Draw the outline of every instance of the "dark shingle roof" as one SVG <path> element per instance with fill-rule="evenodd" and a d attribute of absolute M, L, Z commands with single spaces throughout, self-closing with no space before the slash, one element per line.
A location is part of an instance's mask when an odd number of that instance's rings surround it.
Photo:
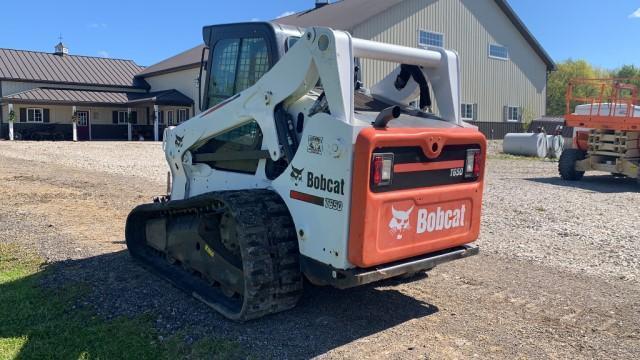
<path fill-rule="evenodd" d="M 318 8 L 305 11 L 273 20 L 274 22 L 302 27 L 315 26 L 325 26 L 342 30 L 350 31 L 358 25 L 396 5 L 404 0 L 342 0 Z M 502 10 L 533 49 L 547 65 L 548 70 L 555 70 L 556 66 L 553 60 L 535 38 L 509 4 L 506 0 L 495 0 L 496 4 Z"/>
<path fill-rule="evenodd" d="M 186 69 L 197 67 L 199 66 L 202 54 L 202 50 L 204 47 L 204 43 L 174 56 L 146 68 L 136 75 L 139 77 L 146 77 L 154 75 L 158 75 L 164 73 Z M 206 60 L 206 53 L 205 58 Z"/>
<path fill-rule="evenodd" d="M 118 87 L 144 87 L 144 85 L 134 82 L 134 76 L 145 68 L 130 60 L 126 60 L 70 55 L 59 55 L 41 52 L 7 49 L 0 49 L 0 80 L 13 80 L 39 82 Z"/>
<path fill-rule="evenodd" d="M 63 89 L 37 88 L 31 90 L 10 95 L 3 97 L 2 100 L 8 102 L 42 104 L 94 105 L 131 105 L 145 102 L 149 102 L 161 105 L 190 106 L 194 101 L 175 89 L 149 93 L 110 92 Z"/>

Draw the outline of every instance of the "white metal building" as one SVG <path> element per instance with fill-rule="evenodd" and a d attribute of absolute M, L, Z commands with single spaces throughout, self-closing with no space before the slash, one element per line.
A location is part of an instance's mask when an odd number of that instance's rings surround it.
<path fill-rule="evenodd" d="M 554 62 L 537 41 L 505 0 L 345 0 L 332 3 L 316 0 L 315 8 L 274 20 L 281 23 L 299 26 L 325 26 L 348 31 L 355 37 L 413 47 L 439 46 L 458 51 L 461 59 L 461 71 L 462 113 L 465 120 L 485 122 L 522 122 L 523 114 L 530 119 L 535 119 L 545 114 L 547 73 L 555 69 Z M 364 86 L 373 84 L 390 71 L 393 64 L 367 60 L 362 65 Z"/>

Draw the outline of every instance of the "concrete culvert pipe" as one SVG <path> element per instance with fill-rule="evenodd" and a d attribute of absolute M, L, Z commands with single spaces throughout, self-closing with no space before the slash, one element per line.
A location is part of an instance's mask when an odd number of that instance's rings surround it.
<path fill-rule="evenodd" d="M 560 135 L 547 135 L 547 156 L 552 159 L 559 158 L 562 153 L 564 149 L 564 138 Z"/>
<path fill-rule="evenodd" d="M 503 152 L 507 154 L 525 156 L 531 156 L 543 158 L 547 157 L 547 139 L 545 134 L 541 133 L 510 133 L 505 135 L 503 142 Z"/>

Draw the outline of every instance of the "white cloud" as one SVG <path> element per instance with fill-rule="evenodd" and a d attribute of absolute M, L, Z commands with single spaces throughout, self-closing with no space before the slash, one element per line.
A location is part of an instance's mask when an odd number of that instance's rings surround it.
<path fill-rule="evenodd" d="M 110 57 L 108 52 L 104 50 L 99 50 L 97 54 L 99 57 L 108 58 Z"/>
<path fill-rule="evenodd" d="M 87 27 L 95 29 L 98 29 L 103 28 L 101 29 L 107 28 L 107 24 L 103 23 L 90 23 L 92 24 L 88 24 Z"/>
<path fill-rule="evenodd" d="M 259 18 L 255 18 L 255 17 L 250 20 L 252 22 L 257 22 L 261 20 Z"/>
<path fill-rule="evenodd" d="M 629 18 L 640 18 L 640 8 L 636 10 L 636 11 L 629 15 Z"/>
<path fill-rule="evenodd" d="M 277 18 L 280 18 L 288 16 L 295 14 L 295 12 L 293 11 L 287 11 L 283 13 L 278 16 Z"/>

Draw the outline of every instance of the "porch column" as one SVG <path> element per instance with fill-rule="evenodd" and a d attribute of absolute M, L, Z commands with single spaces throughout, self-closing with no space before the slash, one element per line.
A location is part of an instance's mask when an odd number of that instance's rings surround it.
<path fill-rule="evenodd" d="M 128 108 L 127 111 L 127 115 L 128 137 L 128 141 L 132 141 L 132 133 L 131 114 L 131 108 Z"/>
<path fill-rule="evenodd" d="M 73 137 L 73 141 L 76 142 L 78 141 L 77 130 L 77 108 L 76 106 L 72 106 L 72 119 Z"/>
<path fill-rule="evenodd" d="M 9 117 L 8 121 L 9 131 L 9 140 L 13 141 L 14 139 L 14 129 L 13 125 L 16 117 L 15 118 L 15 114 L 13 111 L 13 104 L 9 103 L 8 105 Z"/>
<path fill-rule="evenodd" d="M 154 128 L 154 141 L 158 141 L 159 139 L 159 122 L 158 124 L 159 118 L 159 107 L 158 105 L 154 105 L 154 120 L 153 124 Z"/>

